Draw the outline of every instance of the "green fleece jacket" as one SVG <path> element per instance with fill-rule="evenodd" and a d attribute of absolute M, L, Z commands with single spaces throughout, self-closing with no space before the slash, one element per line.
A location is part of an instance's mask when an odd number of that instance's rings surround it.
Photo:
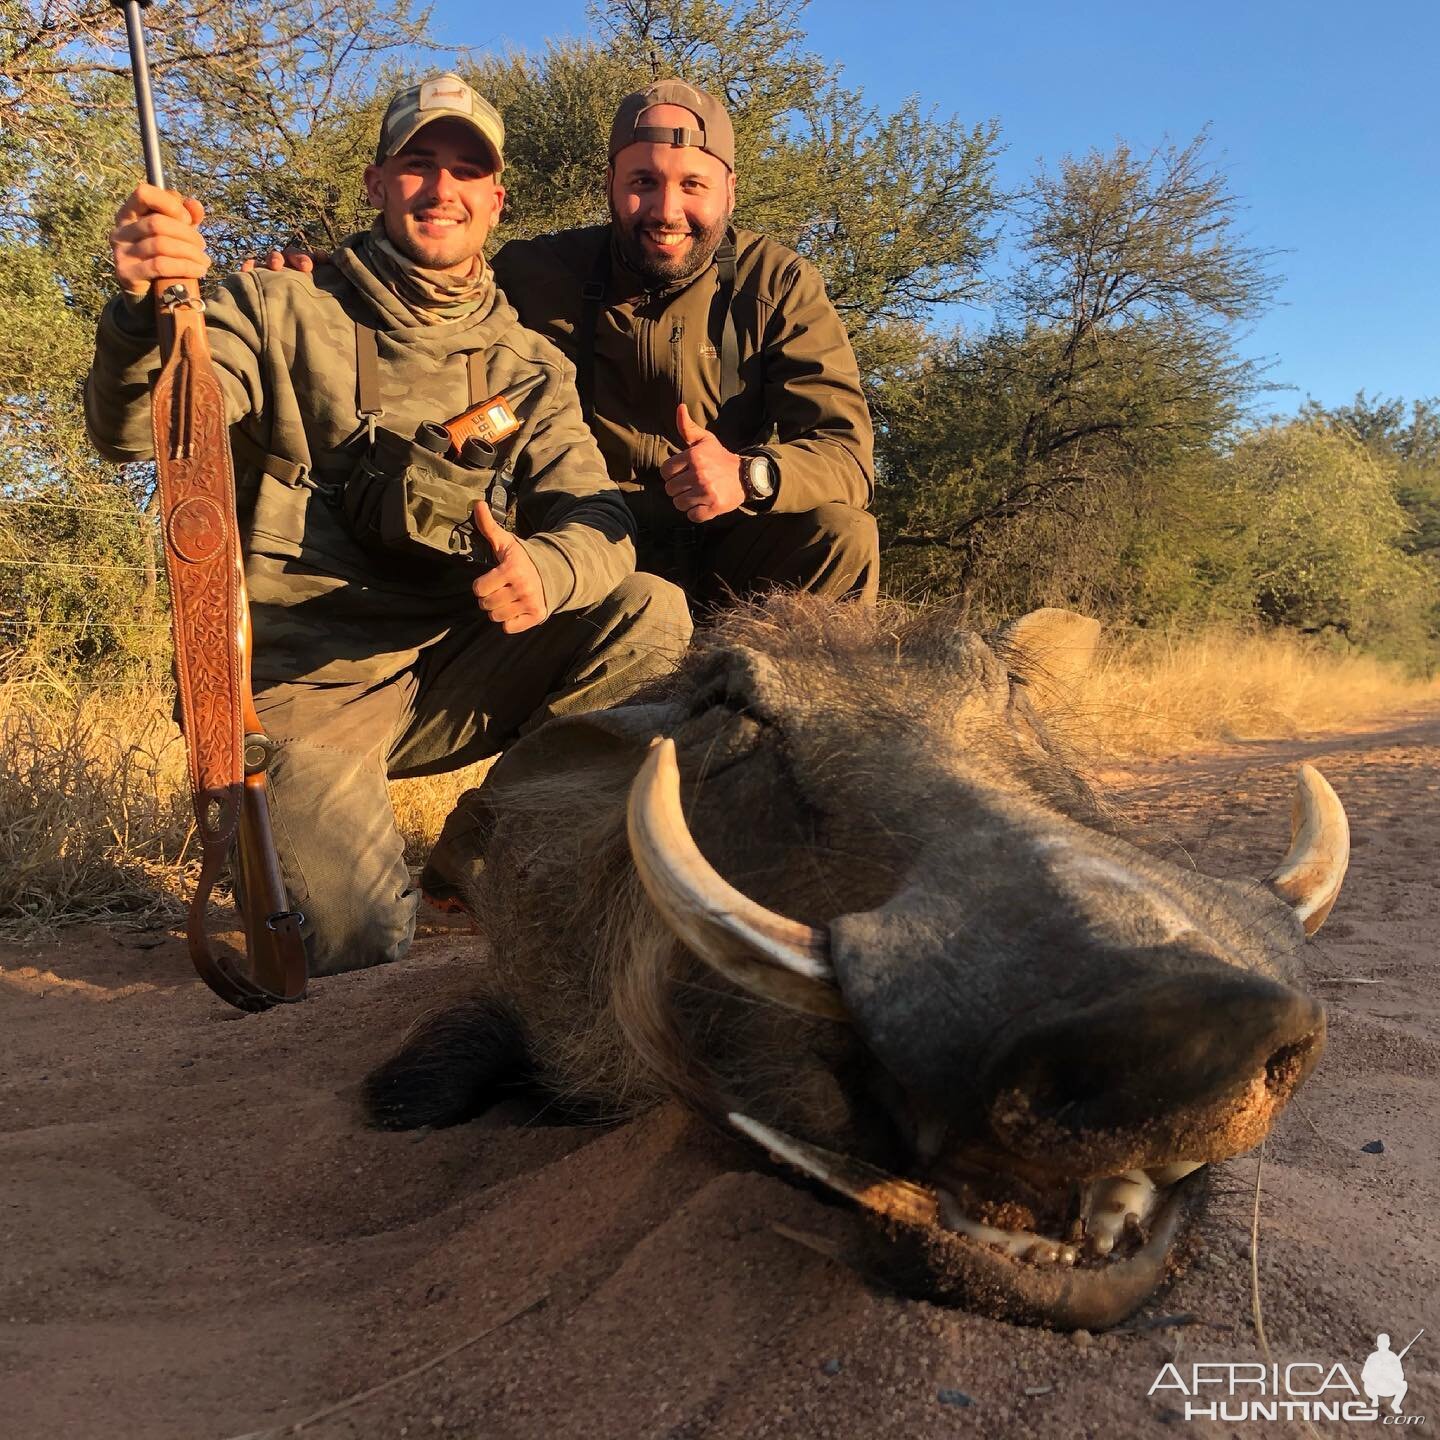
<path fill-rule="evenodd" d="M 468 354 L 483 355 L 483 398 L 514 390 L 521 429 L 500 451 L 516 478 L 513 523 L 541 577 L 549 613 L 596 604 L 634 569 L 633 522 L 580 415 L 572 366 L 548 341 L 523 327 L 502 294 L 480 314 L 440 325 L 420 326 L 356 254 L 354 237 L 313 273 L 256 271 L 227 278 L 207 304 L 207 329 L 232 428 L 239 513 L 254 631 L 254 674 L 258 684 L 287 680 L 350 682 L 382 679 L 409 667 L 426 646 L 479 612 L 470 587 L 475 572 L 452 558 L 390 565 L 362 546 L 346 516 L 343 492 L 366 448 L 365 429 L 357 417 L 355 322 L 377 331 L 383 427 L 409 439 L 421 421 L 448 420 L 469 403 Z M 100 453 L 120 462 L 153 458 L 148 387 L 159 364 L 152 307 L 117 297 L 103 310 L 85 396 L 87 428 Z"/>
<path fill-rule="evenodd" d="M 626 266 L 607 224 L 509 242 L 494 259 L 497 280 L 528 326 L 542 333 L 576 362 L 585 303 L 581 290 L 594 279 L 601 254 L 608 250 L 608 285 L 596 325 L 593 427 L 613 479 L 623 488 L 644 536 L 689 525 L 665 495 L 658 467 L 681 447 L 675 409 L 683 399 L 692 417 L 734 451 L 763 446 L 775 461 L 779 482 L 772 512 L 806 512 L 827 501 L 866 508 L 873 493 L 873 431 L 849 337 L 814 266 L 780 243 L 745 229 L 736 232 L 736 277 L 732 307 L 738 337 L 740 393 L 721 405 L 720 355 L 723 322 L 717 262 L 680 284 L 653 292 Z"/>

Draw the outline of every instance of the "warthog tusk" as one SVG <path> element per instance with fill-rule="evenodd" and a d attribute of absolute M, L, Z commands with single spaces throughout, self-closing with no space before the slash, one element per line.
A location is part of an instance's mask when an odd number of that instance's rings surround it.
<path fill-rule="evenodd" d="M 652 903 L 684 944 L 719 973 L 753 994 L 802 1012 L 837 1020 L 849 1019 L 828 956 L 828 932 L 790 920 L 750 900 L 718 874 L 699 851 L 683 815 L 674 741 L 655 740 L 631 786 L 626 825 L 633 861 Z"/>
<path fill-rule="evenodd" d="M 1308 936 L 1320 928 L 1339 894 L 1348 865 L 1350 842 L 1348 821 L 1343 806 L 1325 778 L 1309 764 L 1300 767 L 1292 807 L 1292 842 L 1285 856 L 1267 882 L 1274 893 L 1291 905 Z"/>
<path fill-rule="evenodd" d="M 766 1150 L 774 1159 L 787 1164 L 874 1213 L 915 1226 L 933 1228 L 939 1221 L 939 1205 L 935 1192 L 862 1161 L 832 1152 L 791 1137 L 739 1112 L 730 1112 L 727 1118 L 733 1127 Z"/>

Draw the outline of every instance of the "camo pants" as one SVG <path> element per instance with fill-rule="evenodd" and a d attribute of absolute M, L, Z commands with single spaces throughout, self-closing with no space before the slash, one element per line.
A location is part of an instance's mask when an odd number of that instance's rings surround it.
<path fill-rule="evenodd" d="M 312 976 L 382 964 L 403 956 L 413 936 L 417 903 L 385 781 L 454 770 L 495 753 L 551 716 L 606 708 L 673 667 L 689 640 L 691 624 L 681 592 L 650 575 L 635 574 L 594 607 L 558 614 L 524 634 L 509 635 L 480 613 L 423 653 L 415 666 L 380 683 L 274 685 L 254 697 L 263 726 L 279 747 L 267 775 L 276 845 L 291 902 L 302 914 Z"/>
<path fill-rule="evenodd" d="M 879 575 L 878 533 L 875 520 L 869 512 L 839 502 L 827 502 L 809 511 L 751 516 L 735 513 L 696 526 L 678 518 L 663 492 L 626 495 L 638 520 L 638 568 L 663 576 L 685 590 L 697 612 L 721 610 L 735 598 L 751 598 L 777 588 L 799 590 L 835 598 L 852 598 L 873 604 L 877 596 Z"/>

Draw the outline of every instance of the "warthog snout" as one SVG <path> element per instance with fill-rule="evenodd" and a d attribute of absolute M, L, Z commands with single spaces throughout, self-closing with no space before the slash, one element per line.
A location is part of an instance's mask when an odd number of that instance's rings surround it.
<path fill-rule="evenodd" d="M 994 1067 L 988 1080 L 990 1125 L 997 1139 L 1011 1152 L 1079 1174 L 1098 1174 L 1157 1164 L 1181 1155 L 1197 1160 L 1220 1160 L 1256 1144 L 1318 1059 L 1324 1044 L 1324 1011 L 1318 1002 L 1282 983 L 1229 969 L 1167 977 L 1069 1012 L 1063 1018 L 1027 1031 Z"/>

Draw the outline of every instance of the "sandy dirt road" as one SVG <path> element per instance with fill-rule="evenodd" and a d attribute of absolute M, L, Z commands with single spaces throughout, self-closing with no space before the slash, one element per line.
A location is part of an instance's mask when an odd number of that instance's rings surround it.
<path fill-rule="evenodd" d="M 1250 1317 L 1248 1244 L 1254 1156 L 1220 1166 L 1197 1260 L 1129 1329 L 1091 1338 L 1022 1329 L 889 1296 L 774 1231 L 777 1223 L 844 1242 L 853 1218 L 792 1188 L 670 1106 L 623 1127 L 516 1126 L 503 1116 L 420 1136 L 373 1133 L 358 1120 L 354 1085 L 420 1010 L 461 991 L 484 950 L 454 929 L 428 934 L 403 966 L 319 982 L 309 1004 L 258 1018 L 229 1011 L 192 979 L 178 937 L 87 930 L 38 947 L 0 949 L 0 1434 L 7 1440 L 211 1440 L 290 1434 L 293 1423 L 399 1376 L 398 1382 L 294 1433 L 318 1437 L 583 1437 L 587 1440 L 968 1435 L 1303 1435 L 1298 1424 L 1185 1420 L 1182 1395 L 1149 1390 L 1165 1362 L 1261 1360 Z M 1259 1274 L 1268 1340 L 1277 1360 L 1343 1361 L 1356 1377 L 1377 1333 L 1427 1332 L 1407 1358 L 1407 1410 L 1440 1427 L 1440 1156 L 1440 710 L 1432 707 L 1363 733 L 1245 747 L 1111 774 L 1111 793 L 1126 811 L 1218 873 L 1260 876 L 1283 852 L 1294 762 L 1314 759 L 1346 802 L 1356 845 L 1346 892 L 1308 956 L 1313 985 L 1330 1006 L 1330 1043 L 1320 1068 L 1273 1133 L 1265 1153 Z"/>

